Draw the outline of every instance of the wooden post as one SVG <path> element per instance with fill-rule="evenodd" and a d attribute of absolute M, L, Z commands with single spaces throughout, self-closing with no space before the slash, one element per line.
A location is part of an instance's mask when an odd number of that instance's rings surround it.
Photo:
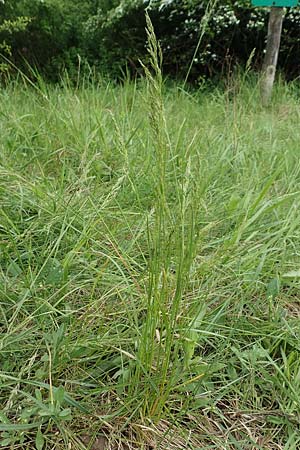
<path fill-rule="evenodd" d="M 274 82 L 275 76 L 281 37 L 282 25 L 284 13 L 284 8 L 280 7 L 272 7 L 270 12 L 268 26 L 268 33 L 267 40 L 266 51 L 263 64 L 261 84 L 261 97 L 263 106 L 267 106 L 271 98 L 272 90 Z"/>

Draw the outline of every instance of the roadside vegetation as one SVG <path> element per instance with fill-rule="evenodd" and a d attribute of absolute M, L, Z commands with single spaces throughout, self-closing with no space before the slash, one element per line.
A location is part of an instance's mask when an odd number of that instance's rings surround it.
<path fill-rule="evenodd" d="M 204 79 L 218 81 L 239 65 L 244 66 L 252 54 L 252 66 L 256 71 L 260 71 L 268 28 L 268 19 L 269 9 L 253 7 L 250 0 L 177 0 L 83 0 L 76 2 L 69 0 L 2 0 L 0 4 L 0 49 L 5 58 L 1 58 L 0 73 L 1 78 L 13 78 L 17 74 L 9 61 L 35 80 L 30 68 L 35 67 L 45 79 L 57 82 L 66 70 L 71 79 L 76 83 L 78 68 L 84 73 L 88 74 L 91 68 L 97 73 L 113 78 L 123 79 L 129 74 L 133 77 L 141 75 L 139 60 L 147 58 L 145 25 L 145 10 L 149 13 L 164 52 L 163 71 L 165 76 L 178 80 L 186 79 L 197 86 Z M 288 80 L 297 79 L 299 74 L 300 51 L 299 42 L 300 8 L 286 8 L 279 59 L 279 68 Z"/>
<path fill-rule="evenodd" d="M 266 449 L 296 450 L 300 444 L 299 434 L 300 384 L 299 334 L 300 227 L 299 204 L 300 180 L 298 87 L 278 83 L 271 108 L 261 109 L 256 81 L 247 75 L 239 75 L 222 90 L 207 90 L 205 83 L 196 91 L 164 85 L 159 68 L 161 59 L 150 28 L 149 50 L 152 64 L 144 81 L 126 82 L 121 86 L 107 83 L 69 85 L 67 79 L 59 87 L 18 81 L 1 90 L 0 207 L 0 311 L 1 323 L 0 418 L 1 446 L 6 449 L 118 449 Z"/>

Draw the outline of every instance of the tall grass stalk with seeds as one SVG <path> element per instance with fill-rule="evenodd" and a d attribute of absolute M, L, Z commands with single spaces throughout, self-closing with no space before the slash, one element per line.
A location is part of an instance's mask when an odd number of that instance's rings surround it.
<path fill-rule="evenodd" d="M 132 381 L 133 390 L 142 394 L 143 401 L 142 405 L 143 413 L 153 418 L 159 418 L 172 391 L 180 381 L 183 369 L 183 353 L 187 346 L 185 332 L 188 325 L 188 308 L 184 306 L 184 295 L 189 279 L 189 273 L 193 259 L 196 240 L 195 217 L 197 215 L 196 188 L 191 172 L 191 159 L 188 148 L 182 148 L 171 144 L 164 107 L 163 94 L 163 80 L 161 71 L 162 57 L 161 49 L 148 14 L 147 17 L 147 29 L 149 60 L 149 67 L 144 66 L 147 83 L 147 102 L 149 110 L 149 120 L 152 131 L 153 161 L 153 182 L 155 186 L 155 199 L 153 213 L 148 220 L 148 241 L 149 251 L 148 270 L 147 301 L 145 316 L 138 348 L 138 354 L 134 377 Z"/>

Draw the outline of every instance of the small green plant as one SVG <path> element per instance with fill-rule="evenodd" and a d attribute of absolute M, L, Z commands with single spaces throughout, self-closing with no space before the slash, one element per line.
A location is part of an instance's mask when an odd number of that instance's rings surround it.
<path fill-rule="evenodd" d="M 18 423 L 11 423 L 6 416 L 2 415 L 1 418 L 0 428 L 2 440 L 0 442 L 0 446 L 4 447 L 12 445 L 25 444 L 27 439 L 26 432 L 36 429 L 36 435 L 35 442 L 36 450 L 43 450 L 45 442 L 45 436 L 54 424 L 59 430 L 62 423 L 67 420 L 71 420 L 71 412 L 70 408 L 64 408 L 65 398 L 65 389 L 61 386 L 58 388 L 50 388 L 49 393 L 49 397 L 45 400 L 40 389 L 36 389 L 34 395 L 23 392 L 26 400 L 27 406 L 21 410 Z"/>

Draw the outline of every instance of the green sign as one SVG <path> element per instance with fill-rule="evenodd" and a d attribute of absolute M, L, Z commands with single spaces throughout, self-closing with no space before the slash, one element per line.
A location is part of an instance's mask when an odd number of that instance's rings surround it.
<path fill-rule="evenodd" d="M 252 0 L 252 4 L 253 6 L 262 7 L 293 7 L 297 6 L 298 2 L 298 0 Z"/>

